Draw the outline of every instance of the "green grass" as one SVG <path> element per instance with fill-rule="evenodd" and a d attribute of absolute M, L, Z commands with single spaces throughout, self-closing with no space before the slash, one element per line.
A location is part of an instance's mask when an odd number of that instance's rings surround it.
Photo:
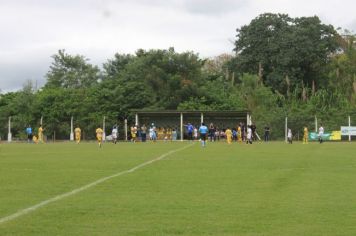
<path fill-rule="evenodd" d="M 198 143 L 184 150 L 172 154 L 163 159 L 132 172 L 112 179 L 77 194 L 49 204 L 32 212 L 0 225 L 0 235 L 248 235 L 356 235 L 356 143 L 312 143 L 305 145 L 298 143 L 291 145 L 279 142 L 247 144 L 209 143 L 207 148 L 202 149 Z M 120 143 L 116 145 L 108 143 L 100 150 L 95 143 L 83 143 L 79 145 L 67 143 L 37 145 L 25 144 L 0 144 L 0 218 L 4 217 L 58 195 L 75 189 L 99 179 L 129 169 L 170 151 L 188 145 L 188 143 Z"/>

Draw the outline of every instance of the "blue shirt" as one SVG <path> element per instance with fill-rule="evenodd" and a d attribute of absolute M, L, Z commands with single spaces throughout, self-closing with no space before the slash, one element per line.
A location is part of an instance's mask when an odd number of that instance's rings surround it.
<path fill-rule="evenodd" d="M 207 126 L 203 125 L 201 127 L 200 125 L 199 132 L 202 134 L 207 134 L 208 130 Z"/>
<path fill-rule="evenodd" d="M 189 124 L 187 127 L 187 129 L 188 133 L 192 133 L 194 129 L 193 125 Z"/>
<path fill-rule="evenodd" d="M 33 128 L 30 127 L 26 128 L 26 133 L 29 134 L 27 135 L 32 134 L 32 129 Z"/>

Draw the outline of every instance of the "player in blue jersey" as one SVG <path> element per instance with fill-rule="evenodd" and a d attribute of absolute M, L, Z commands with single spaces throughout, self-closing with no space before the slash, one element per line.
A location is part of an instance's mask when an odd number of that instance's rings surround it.
<path fill-rule="evenodd" d="M 29 144 L 31 142 L 33 137 L 32 130 L 31 126 L 29 126 L 26 128 L 26 132 L 28 141 Z"/>
<path fill-rule="evenodd" d="M 185 125 L 187 130 L 188 140 L 192 141 L 193 139 L 193 135 L 194 127 L 191 123 L 187 123 L 189 124 Z"/>
<path fill-rule="evenodd" d="M 202 123 L 199 129 L 200 136 L 202 147 L 205 147 L 206 145 L 206 138 L 208 131 L 208 127 L 203 123 Z"/>

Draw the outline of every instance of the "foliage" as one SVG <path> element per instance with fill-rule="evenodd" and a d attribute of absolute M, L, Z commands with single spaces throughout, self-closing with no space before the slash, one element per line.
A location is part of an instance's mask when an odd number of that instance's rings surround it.
<path fill-rule="evenodd" d="M 94 85 L 98 82 L 99 78 L 99 71 L 98 67 L 90 65 L 85 57 L 80 55 L 72 56 L 66 53 L 65 50 L 59 50 L 57 55 L 52 56 L 54 61 L 50 67 L 50 71 L 46 75 L 47 79 L 46 88 L 84 88 L 89 87 Z"/>
<path fill-rule="evenodd" d="M 265 126 L 270 126 L 273 139 L 284 138 L 284 119 L 288 116 L 289 126 L 296 132 L 301 132 L 303 126 L 314 128 L 315 115 L 324 124 L 327 130 L 338 130 L 340 125 L 345 123 L 346 117 L 356 109 L 356 36 L 347 31 L 337 33 L 332 26 L 322 24 L 317 16 L 311 17 L 292 18 L 287 15 L 266 13 L 259 16 L 246 25 L 239 28 L 235 46 L 236 56 L 224 54 L 211 58 L 202 59 L 194 52 L 176 52 L 174 48 L 149 50 L 140 49 L 134 54 L 116 54 L 103 65 L 102 70 L 91 64 L 84 56 L 67 54 L 64 49 L 52 56 L 53 62 L 46 76 L 47 82 L 43 88 L 37 91 L 29 80 L 20 91 L 0 94 L 0 139 L 6 139 L 8 117 L 12 117 L 12 133 L 15 138 L 23 137 L 27 124 L 37 129 L 42 116 L 45 124 L 45 133 L 49 138 L 68 139 L 69 135 L 71 116 L 75 123 L 82 128 L 85 139 L 93 139 L 95 127 L 102 126 L 104 115 L 107 123 L 107 133 L 114 123 L 122 126 L 125 118 L 134 123 L 132 109 L 172 110 L 249 110 L 260 134 Z"/>
<path fill-rule="evenodd" d="M 337 47 L 336 39 L 337 33 L 331 25 L 326 25 L 322 24 L 317 16 L 311 17 L 292 18 L 284 14 L 277 14 L 265 13 L 252 20 L 250 24 L 237 29 L 237 39 L 235 43 L 235 49 L 237 56 L 235 60 L 236 68 L 243 72 L 256 73 L 261 72 L 264 84 L 281 93 L 287 96 L 287 91 L 294 88 L 298 85 L 302 84 L 308 87 L 312 86 L 313 81 L 323 83 L 325 66 L 328 61 L 330 53 L 334 52 Z"/>

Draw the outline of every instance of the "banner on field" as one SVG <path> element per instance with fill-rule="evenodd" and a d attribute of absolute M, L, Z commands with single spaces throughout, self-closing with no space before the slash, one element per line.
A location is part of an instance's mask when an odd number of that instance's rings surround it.
<path fill-rule="evenodd" d="M 329 133 L 324 133 L 322 137 L 323 140 L 336 141 L 341 140 L 341 131 L 333 131 Z M 319 134 L 315 132 L 309 132 L 309 140 L 311 141 L 315 141 L 319 140 Z"/>
<path fill-rule="evenodd" d="M 347 135 L 356 136 L 356 127 L 354 126 L 341 126 L 341 134 L 343 135 Z"/>

